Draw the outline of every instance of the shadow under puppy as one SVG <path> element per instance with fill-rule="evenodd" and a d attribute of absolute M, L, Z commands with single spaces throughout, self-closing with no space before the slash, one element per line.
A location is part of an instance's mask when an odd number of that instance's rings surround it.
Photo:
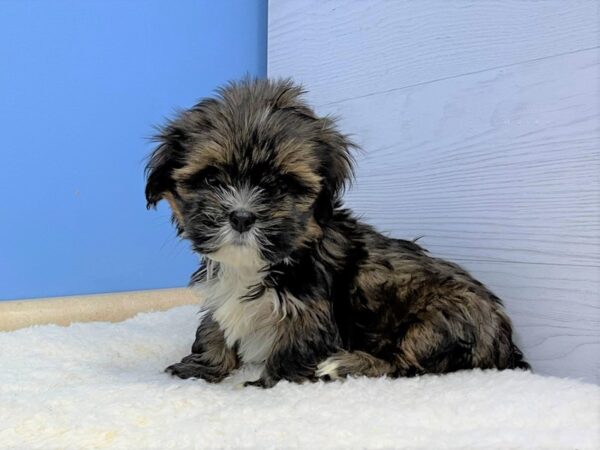
<path fill-rule="evenodd" d="M 192 284 L 200 290 L 206 312 L 197 331 L 191 354 L 166 370 L 180 378 L 196 377 L 217 383 L 245 362 L 264 364 L 259 380 L 247 383 L 269 388 L 283 379 L 295 382 L 351 376 L 410 376 L 475 368 L 529 368 L 512 339 L 511 323 L 497 297 L 456 264 L 429 256 L 425 250 L 413 242 L 386 237 L 358 220 L 341 203 L 341 194 L 352 173 L 351 142 L 339 132 L 331 118 L 317 116 L 301 98 L 302 90 L 290 81 L 245 80 L 220 89 L 216 98 L 205 99 L 164 126 L 158 138 L 160 144 L 148 161 L 146 195 L 149 208 L 164 198 L 169 202 L 179 235 L 191 241 L 194 251 L 202 255 L 202 267 L 192 276 Z"/>

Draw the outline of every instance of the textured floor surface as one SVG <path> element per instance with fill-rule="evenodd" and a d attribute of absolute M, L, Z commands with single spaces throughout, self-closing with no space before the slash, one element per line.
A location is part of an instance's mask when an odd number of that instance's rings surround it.
<path fill-rule="evenodd" d="M 600 387 L 575 381 L 541 376 L 523 372 L 478 371 L 408 379 L 356 379 L 338 383 L 299 385 L 281 383 L 269 390 L 240 387 L 241 380 L 254 377 L 256 369 L 245 370 L 222 384 L 210 385 L 202 381 L 173 379 L 161 371 L 164 367 L 187 354 L 198 320 L 197 307 L 183 306 L 164 312 L 142 314 L 125 322 L 76 324 L 69 327 L 41 326 L 0 334 L 0 448 L 136 448 L 400 448 L 600 448 Z"/>

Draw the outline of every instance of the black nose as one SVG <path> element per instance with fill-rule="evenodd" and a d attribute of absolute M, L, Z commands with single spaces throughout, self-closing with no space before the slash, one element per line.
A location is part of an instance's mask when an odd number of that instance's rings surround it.
<path fill-rule="evenodd" d="M 235 230 L 241 233 L 249 230 L 256 220 L 256 216 L 251 212 L 244 210 L 236 210 L 230 213 L 229 219 L 232 226 Z"/>

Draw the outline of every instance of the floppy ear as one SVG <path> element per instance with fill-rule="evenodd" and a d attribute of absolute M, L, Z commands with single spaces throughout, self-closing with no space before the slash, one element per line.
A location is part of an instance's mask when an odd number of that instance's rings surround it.
<path fill-rule="evenodd" d="M 145 193 L 148 209 L 156 207 L 156 204 L 163 198 L 167 199 L 171 204 L 173 198 L 176 194 L 175 189 L 175 184 L 173 178 L 173 171 L 183 166 L 184 148 L 186 137 L 185 132 L 179 127 L 170 123 L 162 131 L 155 139 L 159 144 L 150 157 L 146 166 L 145 172 L 147 177 L 146 184 Z M 176 212 L 173 204 L 170 205 Z"/>
<path fill-rule="evenodd" d="M 315 204 L 315 217 L 319 223 L 323 223 L 330 219 L 333 210 L 340 202 L 340 198 L 347 185 L 351 182 L 353 175 L 353 157 L 351 152 L 356 146 L 344 135 L 337 130 L 333 120 L 327 117 L 318 119 L 320 130 L 316 138 L 316 149 L 320 162 L 320 174 L 323 180 L 321 191 Z"/>
<path fill-rule="evenodd" d="M 159 145 L 150 156 L 145 170 L 147 181 L 145 191 L 148 209 L 155 206 L 163 198 L 169 201 L 174 213 L 178 213 L 174 200 L 177 196 L 173 174 L 174 170 L 182 167 L 185 163 L 186 149 L 190 144 L 191 136 L 214 127 L 210 119 L 211 111 L 217 108 L 218 102 L 214 99 L 209 98 L 201 101 L 189 110 L 181 112 L 175 119 L 169 122 L 159 130 L 159 134 L 154 138 Z"/>
<path fill-rule="evenodd" d="M 318 196 L 314 204 L 313 209 L 314 213 L 314 217 L 316 221 L 319 225 L 324 225 L 331 219 L 335 205 L 335 200 L 332 195 L 328 188 L 324 186 Z"/>

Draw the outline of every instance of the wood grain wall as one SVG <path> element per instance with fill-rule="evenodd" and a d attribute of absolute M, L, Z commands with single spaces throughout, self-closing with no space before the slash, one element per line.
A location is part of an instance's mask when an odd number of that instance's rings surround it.
<path fill-rule="evenodd" d="M 517 336 L 536 372 L 600 382 L 600 26 L 599 1 L 432 1 L 270 0 L 269 7 L 268 75 L 295 78 L 309 90 L 308 97 L 319 113 L 339 115 L 341 128 L 361 145 L 356 182 L 347 196 L 347 204 L 385 232 L 404 238 L 424 236 L 420 242 L 434 254 L 460 262 L 503 298 L 516 326 Z"/>

